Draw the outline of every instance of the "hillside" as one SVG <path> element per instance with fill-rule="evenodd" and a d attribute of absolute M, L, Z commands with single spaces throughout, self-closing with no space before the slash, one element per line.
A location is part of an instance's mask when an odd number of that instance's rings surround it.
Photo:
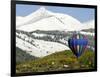
<path fill-rule="evenodd" d="M 36 57 L 32 56 L 24 51 L 16 47 L 16 63 L 18 63 L 28 61 L 38 59 Z"/>
<path fill-rule="evenodd" d="M 76 70 L 80 69 L 78 70 L 83 69 L 93 69 L 94 67 L 94 52 L 90 52 L 92 51 L 90 50 L 85 51 L 81 57 L 77 58 L 76 58 L 70 50 L 64 50 L 66 51 L 57 52 L 47 56 L 33 61 L 29 61 L 23 62 L 19 64 L 17 64 L 16 68 L 16 72 L 18 73 L 33 72 L 39 72 L 54 71 L 62 71 L 60 70 L 64 71 L 67 70 L 71 70 L 78 69 Z"/>
<path fill-rule="evenodd" d="M 57 31 L 59 30 L 51 31 L 46 31 L 38 30 L 30 32 L 23 31 L 19 30 L 16 30 L 16 47 L 17 47 L 23 50 L 24 52 L 25 50 L 28 54 L 38 57 L 43 57 L 56 52 L 57 51 L 70 50 L 68 46 L 68 39 L 72 36 L 74 32 L 72 31 L 67 32 L 63 31 Z M 89 42 L 87 47 L 91 49 L 93 52 L 94 50 L 94 45 L 95 43 L 93 35 L 92 36 L 90 32 L 86 32 L 82 31 L 80 33 L 81 35 L 85 35 L 88 39 Z"/>
<path fill-rule="evenodd" d="M 91 29 L 84 29 L 81 31 L 90 32 L 92 33 L 95 32 L 95 29 L 89 28 Z"/>

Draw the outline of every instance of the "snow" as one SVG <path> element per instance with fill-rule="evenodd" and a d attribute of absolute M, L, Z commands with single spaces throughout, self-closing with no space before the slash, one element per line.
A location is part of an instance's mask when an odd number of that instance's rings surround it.
<path fill-rule="evenodd" d="M 30 31 L 39 30 L 62 30 L 73 31 L 73 30 L 77 31 L 78 29 L 78 31 L 82 29 L 81 28 L 82 24 L 76 19 L 73 17 L 66 14 L 57 13 L 51 12 L 47 10 L 43 7 L 40 8 L 40 9 L 27 16 L 24 17 L 23 20 L 19 21 L 16 21 L 17 29 L 30 32 Z"/>
<path fill-rule="evenodd" d="M 42 34 L 32 33 L 32 35 L 36 36 L 39 37 L 37 36 L 41 37 L 46 36 L 46 34 Z"/>
<path fill-rule="evenodd" d="M 24 17 L 20 16 L 16 16 L 16 20 L 17 22 L 22 20 Z"/>
<path fill-rule="evenodd" d="M 53 14 L 48 11 L 46 11 L 44 7 L 41 7 L 40 9 L 34 12 L 27 16 L 25 16 L 23 20 L 16 22 L 17 27 L 18 27 L 22 26 L 26 24 L 30 24 L 34 22 L 38 21 L 44 18 L 46 18 L 52 15 Z M 49 15 L 49 13 L 50 13 L 50 14 Z"/>
<path fill-rule="evenodd" d="M 35 46 L 34 46 L 31 44 L 21 39 L 16 37 L 16 47 L 18 47 L 25 51 L 31 55 L 38 57 L 43 57 L 49 55 L 53 53 L 58 52 L 65 50 L 70 50 L 70 48 L 62 44 L 55 42 L 46 41 L 42 40 L 33 39 L 34 41 Z"/>
<path fill-rule="evenodd" d="M 92 20 L 91 20 L 87 22 L 81 23 L 80 21 L 73 17 L 66 14 L 52 12 L 46 9 L 44 8 L 46 7 L 41 7 L 41 8 L 32 13 L 31 14 L 24 17 L 18 16 L 16 16 L 16 25 L 17 29 L 26 31 L 31 32 L 29 31 L 40 30 L 58 30 L 73 31 L 79 31 L 83 29 L 90 29 L 90 28 L 94 29 L 95 25 L 94 22 L 96 21 Z"/>
<path fill-rule="evenodd" d="M 86 32 L 82 31 L 79 33 L 86 35 L 94 36 L 95 34 L 96 33 Z"/>
<path fill-rule="evenodd" d="M 92 29 L 90 28 L 94 29 L 95 27 L 95 21 L 93 20 L 89 20 L 91 21 L 84 22 L 82 28 L 83 29 Z"/>
<path fill-rule="evenodd" d="M 65 43 L 67 45 L 68 45 L 68 41 L 67 43 L 65 39 L 61 39 L 58 41 Z"/>

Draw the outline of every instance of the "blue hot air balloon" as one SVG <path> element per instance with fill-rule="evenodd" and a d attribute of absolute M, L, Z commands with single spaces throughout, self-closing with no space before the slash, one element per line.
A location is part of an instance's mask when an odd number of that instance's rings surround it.
<path fill-rule="evenodd" d="M 88 40 L 85 35 L 82 35 L 78 33 L 75 33 L 75 35 L 74 33 L 72 37 L 68 39 L 68 43 L 70 48 L 76 57 L 80 57 L 85 50 L 88 44 Z"/>

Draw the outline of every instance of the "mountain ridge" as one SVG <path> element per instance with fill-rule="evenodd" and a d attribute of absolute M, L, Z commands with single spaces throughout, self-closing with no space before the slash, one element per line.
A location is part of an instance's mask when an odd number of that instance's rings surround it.
<path fill-rule="evenodd" d="M 27 16 L 20 18 L 19 16 L 19 20 L 15 22 L 20 24 L 18 25 L 17 23 L 16 27 L 17 25 L 16 32 L 16 47 L 17 47 L 23 50 L 24 51 L 25 51 L 29 54 L 33 56 L 39 57 L 43 57 L 53 53 L 58 52 L 64 50 L 70 50 L 70 48 L 68 46 L 68 39 L 72 36 L 75 31 L 78 31 L 81 35 L 85 35 L 90 38 L 89 39 L 90 45 L 88 47 L 89 49 L 91 45 L 91 49 L 94 50 L 94 42 L 92 41 L 94 36 L 94 31 L 93 33 L 88 31 L 91 27 L 90 25 L 91 22 L 89 22 L 89 24 L 86 23 L 87 24 L 80 23 L 81 22 L 76 19 L 68 15 L 66 15 L 59 13 L 54 13 L 47 10 L 43 7 L 37 10 L 33 13 Z M 89 25 L 89 27 L 86 27 L 84 29 L 83 24 L 84 26 L 87 25 L 85 24 Z M 89 31 L 93 31 L 94 29 L 94 27 L 92 27 L 93 28 Z M 92 25 L 94 25 L 93 22 Z M 25 21 L 23 20 L 26 19 Z M 36 20 L 35 18 L 36 16 Z"/>

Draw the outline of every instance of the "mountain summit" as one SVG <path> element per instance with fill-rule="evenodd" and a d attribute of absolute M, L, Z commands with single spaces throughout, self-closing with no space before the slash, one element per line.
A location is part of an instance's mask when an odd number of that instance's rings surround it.
<path fill-rule="evenodd" d="M 24 17 L 21 19 L 17 21 L 16 22 L 17 29 L 20 30 L 27 31 L 28 32 L 36 30 L 46 30 L 44 31 L 51 30 L 60 30 L 73 31 L 77 31 L 81 30 L 81 28 L 82 24 L 79 22 L 81 21 L 79 21 L 73 17 L 66 14 L 52 12 L 47 10 L 45 7 L 41 7 L 41 8 L 37 10 L 29 15 Z"/>

